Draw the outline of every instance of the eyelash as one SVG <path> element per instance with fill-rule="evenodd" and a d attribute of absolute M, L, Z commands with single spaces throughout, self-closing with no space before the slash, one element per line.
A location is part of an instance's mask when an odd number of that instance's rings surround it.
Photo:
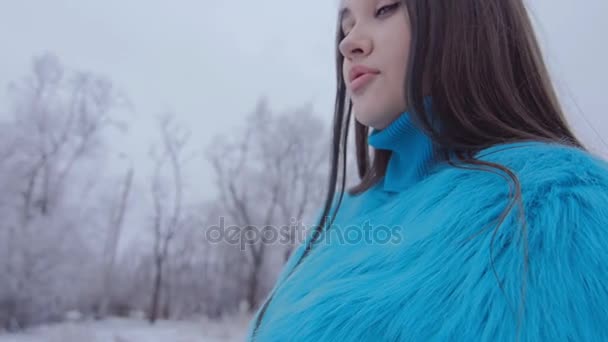
<path fill-rule="evenodd" d="M 375 12 L 375 16 L 378 17 L 384 15 L 388 14 L 387 13 L 391 14 L 390 13 L 398 8 L 401 4 L 401 2 L 399 1 L 392 4 L 383 6 L 380 8 Z M 344 36 L 348 35 L 349 32 L 344 32 L 343 34 Z"/>
<path fill-rule="evenodd" d="M 390 5 L 387 5 L 380 8 L 376 11 L 376 16 L 379 16 L 383 14 L 383 10 L 390 12 L 398 8 L 400 4 L 400 2 L 397 2 Z"/>

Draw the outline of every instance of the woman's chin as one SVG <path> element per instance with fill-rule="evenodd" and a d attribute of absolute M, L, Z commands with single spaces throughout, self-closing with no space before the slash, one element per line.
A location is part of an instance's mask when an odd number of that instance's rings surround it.
<path fill-rule="evenodd" d="M 354 114 L 357 121 L 363 125 L 370 127 L 368 128 L 380 129 L 385 128 L 387 119 L 384 115 L 377 115 L 371 114 L 374 112 L 368 111 L 364 111 L 360 110 L 358 111 L 354 110 Z"/>

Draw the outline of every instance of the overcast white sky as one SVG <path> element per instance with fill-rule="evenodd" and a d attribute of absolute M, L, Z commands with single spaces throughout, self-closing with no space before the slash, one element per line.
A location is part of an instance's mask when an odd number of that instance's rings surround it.
<path fill-rule="evenodd" d="M 6 108 L 4 85 L 26 74 L 32 57 L 45 51 L 55 52 L 68 67 L 104 73 L 129 95 L 136 107 L 137 118 L 129 119 L 135 123 L 129 146 L 135 160 L 142 157 L 150 135 L 150 117 L 166 109 L 173 109 L 180 121 L 192 128 L 196 144 L 207 145 L 215 134 L 231 134 L 231 128 L 249 112 L 259 95 L 268 95 L 273 106 L 279 109 L 312 101 L 319 114 L 331 120 L 334 91 L 334 71 L 333 36 L 337 0 L 233 0 L 229 1 L 191 0 L 106 0 L 102 1 L 84 0 L 0 0 L 0 108 Z M 608 32 L 608 22 L 603 19 L 608 10 L 608 0 L 535 0 L 531 3 L 548 60 L 573 123 L 592 145 L 601 148 L 602 143 L 592 130 L 592 126 L 608 142 L 608 120 L 605 114 L 608 49 L 604 40 Z M 210 169 L 202 162 L 198 171 L 203 191 L 209 186 Z"/>

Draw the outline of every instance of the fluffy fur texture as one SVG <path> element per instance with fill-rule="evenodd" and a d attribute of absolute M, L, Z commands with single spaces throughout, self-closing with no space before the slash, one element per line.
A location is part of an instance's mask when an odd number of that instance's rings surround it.
<path fill-rule="evenodd" d="M 525 227 L 521 222 L 517 205 L 496 231 L 497 219 L 508 204 L 511 182 L 503 175 L 492 172 L 460 169 L 441 164 L 429 176 L 406 190 L 392 196 L 380 191 L 370 191 L 358 196 L 347 196 L 333 226 L 289 277 L 286 277 L 302 254 L 302 245 L 292 256 L 279 277 L 270 304 L 255 337 L 251 334 L 255 316 L 251 323 L 248 339 L 258 341 L 478 341 L 608 341 L 608 164 L 590 154 L 576 149 L 548 143 L 519 143 L 492 147 L 479 153 L 479 159 L 505 165 L 517 175 L 521 184 Z M 366 231 L 385 231 L 374 240 L 357 239 L 357 229 L 363 238 Z M 386 243 L 387 230 L 391 239 Z"/>

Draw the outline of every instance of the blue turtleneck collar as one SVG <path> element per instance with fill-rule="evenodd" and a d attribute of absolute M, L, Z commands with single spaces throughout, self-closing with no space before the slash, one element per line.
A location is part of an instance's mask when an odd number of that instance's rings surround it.
<path fill-rule="evenodd" d="M 389 150 L 392 151 L 383 181 L 382 188 L 386 191 L 399 192 L 424 178 L 435 161 L 436 153 L 433 146 L 432 141 L 421 129 L 416 126 L 411 118 L 410 111 L 405 111 L 386 127 L 380 130 L 374 129 L 368 138 L 368 144 L 377 149 Z M 428 97 L 424 103 L 428 111 L 430 104 Z"/>

